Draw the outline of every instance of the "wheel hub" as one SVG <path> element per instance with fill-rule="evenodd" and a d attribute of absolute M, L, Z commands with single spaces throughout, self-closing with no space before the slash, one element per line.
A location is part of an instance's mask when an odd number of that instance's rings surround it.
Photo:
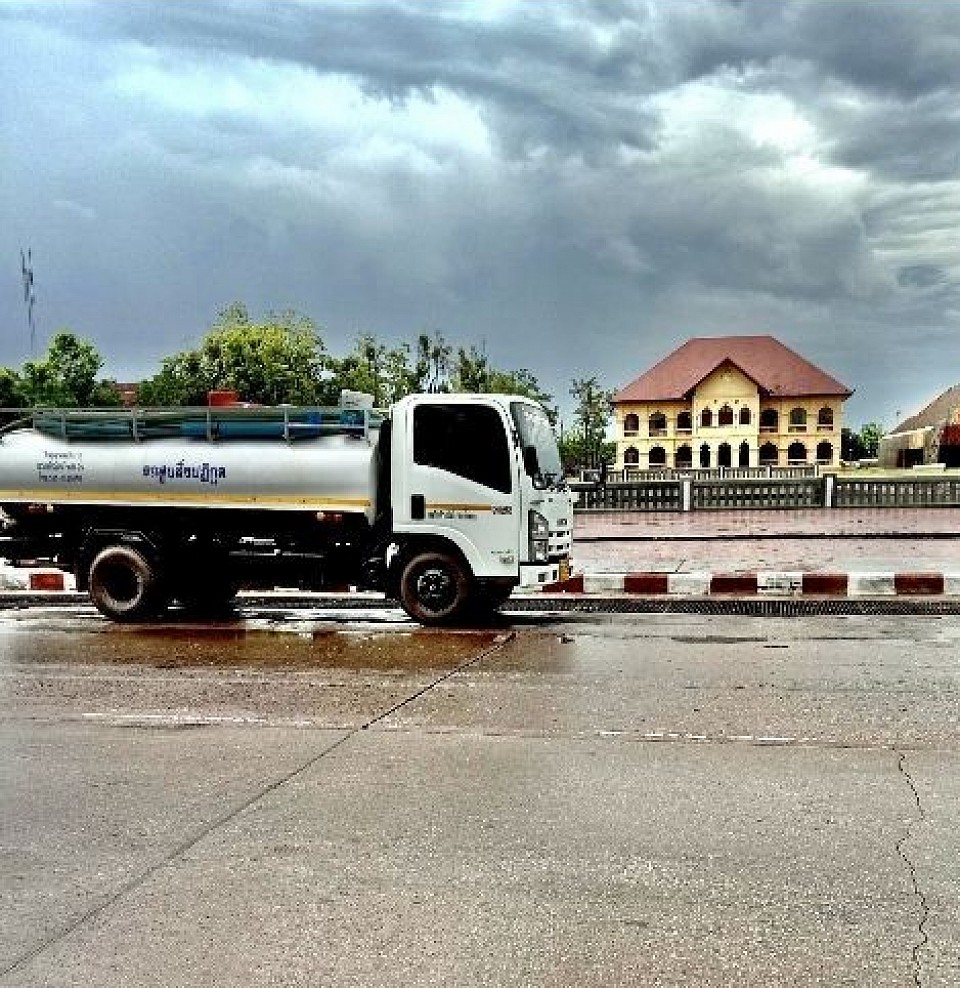
<path fill-rule="evenodd" d="M 416 589 L 419 599 L 430 608 L 438 611 L 443 609 L 451 603 L 455 596 L 455 586 L 450 574 L 444 569 L 437 567 L 433 567 L 423 571 L 418 577 L 416 583 Z"/>

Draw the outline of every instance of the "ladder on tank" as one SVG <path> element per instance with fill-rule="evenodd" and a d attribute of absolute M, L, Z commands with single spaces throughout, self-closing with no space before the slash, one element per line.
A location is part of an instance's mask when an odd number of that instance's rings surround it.
<path fill-rule="evenodd" d="M 381 410 L 293 405 L 287 406 L 217 406 L 170 409 L 143 408 L 109 409 L 35 409 L 17 425 L 29 424 L 40 433 L 65 439 L 145 441 L 166 438 L 205 440 L 209 442 L 237 439 L 280 439 L 287 442 L 333 435 L 345 435 L 369 440 L 371 431 L 379 428 L 386 416 Z"/>

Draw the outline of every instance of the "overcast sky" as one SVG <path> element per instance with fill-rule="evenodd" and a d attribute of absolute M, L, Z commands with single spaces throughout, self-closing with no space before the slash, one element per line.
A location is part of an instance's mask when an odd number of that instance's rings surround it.
<path fill-rule="evenodd" d="M 21 285 L 20 248 L 32 247 L 41 353 L 54 330 L 65 327 L 97 345 L 109 374 L 125 381 L 156 372 L 161 357 L 197 345 L 220 308 L 237 299 L 256 315 L 290 307 L 315 319 L 331 352 L 345 354 L 361 330 L 394 344 L 437 329 L 453 344 L 484 346 L 494 366 L 531 369 L 563 405 L 572 377 L 592 376 L 618 389 L 691 336 L 771 333 L 855 390 L 846 421 L 893 424 L 960 379 L 960 3 L 953 0 L 475 0 L 115 0 L 67 2 L 0 0 L 0 364 L 18 367 L 31 353 Z"/>

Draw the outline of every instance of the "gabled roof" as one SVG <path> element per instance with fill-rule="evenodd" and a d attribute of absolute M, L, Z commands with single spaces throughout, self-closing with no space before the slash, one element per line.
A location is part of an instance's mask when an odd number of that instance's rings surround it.
<path fill-rule="evenodd" d="M 614 403 L 685 400 L 699 384 L 725 362 L 731 363 L 757 384 L 761 394 L 777 397 L 832 396 L 847 398 L 853 391 L 791 350 L 773 337 L 766 335 L 690 339 L 614 396 Z"/>
<path fill-rule="evenodd" d="M 960 385 L 955 385 L 940 395 L 918 413 L 897 425 L 889 434 L 895 434 L 914 431 L 920 429 L 938 426 L 951 419 L 954 413 L 960 406 Z"/>

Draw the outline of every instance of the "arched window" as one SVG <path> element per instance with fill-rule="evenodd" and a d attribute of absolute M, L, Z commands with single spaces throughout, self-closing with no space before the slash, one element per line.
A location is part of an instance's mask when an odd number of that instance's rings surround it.
<path fill-rule="evenodd" d="M 807 423 L 807 414 L 806 409 L 800 407 L 796 407 L 791 410 L 789 417 L 789 431 L 805 431 Z"/>
<path fill-rule="evenodd" d="M 832 428 L 834 424 L 834 412 L 832 408 L 824 406 L 820 409 L 818 415 L 818 427 L 823 428 Z"/>
<path fill-rule="evenodd" d="M 719 467 L 731 467 L 732 463 L 732 451 L 729 443 L 721 443 L 718 449 L 717 463 Z"/>
<path fill-rule="evenodd" d="M 739 451 L 739 458 L 738 465 L 742 468 L 749 468 L 750 464 L 750 446 L 748 442 L 745 441 L 740 444 Z"/>
<path fill-rule="evenodd" d="M 628 467 L 633 466 L 639 466 L 639 452 L 637 448 L 631 446 L 626 449 L 624 453 L 624 465 Z"/>
<path fill-rule="evenodd" d="M 741 426 L 750 426 L 752 417 L 751 414 L 751 409 L 747 406 L 741 406 L 739 414 L 739 422 Z"/>
<path fill-rule="evenodd" d="M 691 446 L 685 444 L 678 447 L 675 454 L 675 467 L 678 469 L 691 469 L 693 465 L 693 452 Z"/>
<path fill-rule="evenodd" d="M 761 411 L 760 418 L 760 432 L 778 432 L 779 424 L 777 409 L 767 408 Z"/>
<path fill-rule="evenodd" d="M 732 408 L 729 405 L 725 404 L 719 409 L 718 418 L 718 425 L 721 427 L 734 425 L 734 413 Z"/>
<path fill-rule="evenodd" d="M 639 432 L 639 416 L 634 413 L 628 413 L 624 419 L 624 435 L 637 435 Z"/>
<path fill-rule="evenodd" d="M 649 417 L 649 436 L 659 436 L 666 435 L 667 429 L 667 425 L 666 416 L 660 412 L 654 412 Z"/>
<path fill-rule="evenodd" d="M 712 427 L 713 423 L 713 414 L 711 408 L 704 408 L 701 413 L 700 421 L 701 427 L 706 428 Z"/>
<path fill-rule="evenodd" d="M 830 464 L 833 460 L 833 445 L 829 442 L 819 442 L 816 448 L 816 458 L 818 463 L 825 464 Z"/>
<path fill-rule="evenodd" d="M 700 448 L 699 463 L 700 467 L 705 469 L 711 467 L 711 450 L 709 444 L 703 444 Z"/>
<path fill-rule="evenodd" d="M 772 443 L 764 443 L 759 450 L 759 464 L 762 466 L 776 466 L 779 462 L 779 452 L 777 446 Z"/>
<path fill-rule="evenodd" d="M 661 468 L 666 466 L 666 450 L 660 446 L 653 446 L 649 452 L 649 466 L 652 468 Z"/>
<path fill-rule="evenodd" d="M 677 428 L 678 432 L 692 432 L 692 414 L 688 411 L 682 411 L 678 413 L 677 420 Z"/>
<path fill-rule="evenodd" d="M 807 463 L 807 449 L 804 443 L 800 442 L 793 442 L 788 448 L 788 463 Z"/>

